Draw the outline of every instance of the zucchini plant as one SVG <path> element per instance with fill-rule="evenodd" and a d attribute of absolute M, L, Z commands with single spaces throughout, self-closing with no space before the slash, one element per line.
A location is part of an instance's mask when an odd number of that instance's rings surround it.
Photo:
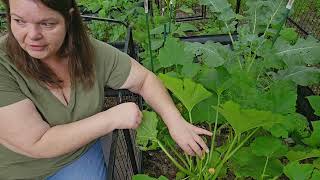
<path fill-rule="evenodd" d="M 290 28 L 283 28 L 279 38 L 275 38 L 285 13 L 286 0 L 246 0 L 246 10 L 243 16 L 237 15 L 226 0 L 200 0 L 200 3 L 208 6 L 210 10 L 223 24 L 230 37 L 230 45 L 225 46 L 214 42 L 207 42 L 203 44 L 182 42 L 171 35 L 167 38 L 156 57 L 156 71 L 159 77 L 172 94 L 177 106 L 188 122 L 206 127 L 213 132 L 213 136 L 206 139 L 210 147 L 210 152 L 202 157 L 192 157 L 185 155 L 179 151 L 157 114 L 150 110 L 144 111 L 144 119 L 137 132 L 137 144 L 143 150 L 161 149 L 178 169 L 177 179 L 211 180 L 231 176 L 235 178 L 274 179 L 285 177 L 295 180 L 310 179 L 320 179 L 320 121 L 313 122 L 313 132 L 309 128 L 306 118 L 296 112 L 297 90 L 298 85 L 306 86 L 320 83 L 320 70 L 315 65 L 320 63 L 320 42 L 311 36 L 305 39 L 301 38 Z M 319 116 L 320 104 L 319 95 L 308 97 L 315 111 Z M 156 179 L 143 175 L 137 175 L 132 179 Z M 238 39 L 233 39 L 232 31 L 237 31 Z"/>

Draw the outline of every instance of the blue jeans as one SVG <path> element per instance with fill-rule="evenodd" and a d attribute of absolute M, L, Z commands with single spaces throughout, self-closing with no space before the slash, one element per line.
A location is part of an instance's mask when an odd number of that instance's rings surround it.
<path fill-rule="evenodd" d="M 99 139 L 94 145 L 88 149 L 88 151 L 75 161 L 61 169 L 58 172 L 51 176 L 46 179 L 49 180 L 106 180 L 106 168 L 101 143 Z"/>

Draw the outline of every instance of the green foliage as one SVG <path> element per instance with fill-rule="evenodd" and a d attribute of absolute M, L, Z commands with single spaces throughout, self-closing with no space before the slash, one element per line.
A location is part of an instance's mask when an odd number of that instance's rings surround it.
<path fill-rule="evenodd" d="M 201 84 L 197 84 L 191 80 L 189 79 L 184 79 L 182 80 L 175 78 L 162 74 L 160 74 L 159 77 L 163 82 L 168 89 L 181 101 L 188 110 L 190 112 L 191 112 L 194 106 L 205 99 L 211 96 L 212 94 L 205 89 Z"/>
<path fill-rule="evenodd" d="M 89 0 L 78 0 L 78 4 L 84 8 L 83 10 L 94 13 L 97 13 L 98 17 L 109 18 L 119 20 L 126 22 L 136 21 L 136 18 L 141 14 L 143 14 L 143 8 L 138 6 L 138 3 L 143 1 L 135 0 L 128 0 L 130 1 L 124 0 L 99 0 L 95 1 Z M 127 32 L 126 28 L 122 25 L 103 22 L 93 21 L 88 24 L 91 33 L 98 39 L 105 41 L 112 42 L 122 40 L 124 39 Z"/>
<path fill-rule="evenodd" d="M 237 104 L 231 101 L 228 101 L 219 108 L 217 108 L 219 112 L 223 115 L 230 124 L 235 131 L 237 135 L 241 135 L 240 134 L 252 129 L 259 127 L 263 127 L 263 126 L 272 124 L 279 123 L 283 121 L 283 117 L 280 115 L 265 111 L 258 111 L 254 109 L 241 109 L 239 104 Z"/>
<path fill-rule="evenodd" d="M 169 38 L 166 43 L 164 47 L 164 48 L 161 49 L 159 53 L 159 61 L 162 67 L 169 67 L 175 65 L 181 65 L 188 64 L 192 63 L 193 59 L 192 58 L 188 53 L 184 51 L 184 48 L 181 43 L 178 43 L 176 39 L 170 38 Z M 171 53 L 171 52 L 175 52 L 176 53 Z"/>
<path fill-rule="evenodd" d="M 292 180 L 308 180 L 311 176 L 313 169 L 312 165 L 308 164 L 300 164 L 299 162 L 295 161 L 290 163 L 286 166 L 284 168 L 284 173 Z"/>
<path fill-rule="evenodd" d="M 213 94 L 213 95 L 197 104 L 193 109 L 192 112 L 192 118 L 194 123 L 196 124 L 203 123 L 214 124 L 216 116 L 216 110 L 212 110 L 212 106 L 216 106 L 218 102 L 218 98 L 216 94 Z"/>
<path fill-rule="evenodd" d="M 246 5 L 243 17 L 232 12 L 231 6 L 224 0 L 202 0 L 198 3 L 207 5 L 210 13 L 210 26 L 217 26 L 217 32 L 223 27 L 223 31 L 229 34 L 236 32 L 240 35 L 236 41 L 230 36 L 232 43 L 229 47 L 215 42 L 197 43 L 183 42 L 174 38 L 181 33 L 176 33 L 177 25 L 172 24 L 173 31 L 164 38 L 165 26 L 169 25 L 167 21 L 163 22 L 158 21 L 152 31 L 154 43 L 153 48 L 155 63 L 157 67 L 155 71 L 164 82 L 165 86 L 171 91 L 177 105 L 186 118 L 188 112 L 190 122 L 208 125 L 213 132 L 213 137 L 205 140 L 210 141 L 210 153 L 201 159 L 189 157 L 183 157 L 174 151 L 172 142 L 165 144 L 170 147 L 170 152 L 160 142 L 167 141 L 168 131 L 161 130 L 158 134 L 158 143 L 160 147 L 183 174 L 183 178 L 198 179 L 212 179 L 223 178 L 228 168 L 237 178 L 276 179 L 284 174 L 293 179 L 300 179 L 317 178 L 319 172 L 313 169 L 320 164 L 320 159 L 312 162 L 312 158 L 319 158 L 319 126 L 314 122 L 314 132 L 310 131 L 306 118 L 296 113 L 297 85 L 311 85 L 320 83 L 320 69 L 314 66 L 319 63 L 320 42 L 311 36 L 305 39 L 299 38 L 296 32 L 291 28 L 284 28 L 280 33 L 280 37 L 275 40 L 275 35 L 283 18 L 286 2 L 285 0 L 251 0 L 245 1 Z M 318 97 L 310 97 L 311 104 L 318 115 Z M 296 161 L 311 159 L 311 164 L 300 164 Z M 194 31 L 193 26 L 186 25 L 184 30 Z M 222 137 L 223 142 L 216 143 L 217 136 Z M 288 165 L 282 161 L 285 156 L 289 160 Z M 234 29 L 237 19 L 239 23 L 237 29 Z"/>
<path fill-rule="evenodd" d="M 137 143 L 141 149 L 146 150 L 151 150 L 157 147 L 155 142 L 157 139 L 157 133 L 158 135 L 157 127 L 158 119 L 156 113 L 153 112 L 143 111 L 143 117 L 141 125 L 138 127 L 137 132 Z M 153 145 L 149 146 L 151 142 L 151 144 Z"/>
<path fill-rule="evenodd" d="M 303 142 L 308 145 L 312 147 L 320 147 L 320 121 L 314 121 L 316 122 L 312 122 L 312 124 L 314 129 L 310 137 L 308 138 L 303 139 Z"/>
<path fill-rule="evenodd" d="M 291 161 L 298 161 L 311 158 L 320 157 L 320 150 L 316 149 L 308 148 L 304 146 L 300 146 L 300 148 L 296 148 L 292 150 L 289 151 L 286 155 L 287 158 Z"/>
<path fill-rule="evenodd" d="M 310 103 L 315 111 L 315 113 L 316 115 L 320 116 L 320 96 L 309 96 L 308 99 Z"/>
<path fill-rule="evenodd" d="M 252 177 L 256 179 L 261 179 L 261 175 L 265 168 L 265 174 L 267 174 L 267 177 L 270 178 L 280 176 L 282 173 L 283 166 L 279 160 L 275 159 L 270 160 L 267 166 L 265 167 L 266 158 L 257 156 L 251 152 L 253 151 L 248 147 L 243 147 L 233 156 L 230 162 L 230 165 L 232 169 L 235 173 L 236 177 L 240 178 L 243 177 Z"/>
<path fill-rule="evenodd" d="M 251 144 L 251 148 L 253 153 L 257 156 L 264 156 L 269 158 L 274 157 L 280 157 L 285 155 L 287 151 L 288 148 L 284 145 L 280 139 L 270 136 L 260 136 L 262 137 L 257 137 Z"/>

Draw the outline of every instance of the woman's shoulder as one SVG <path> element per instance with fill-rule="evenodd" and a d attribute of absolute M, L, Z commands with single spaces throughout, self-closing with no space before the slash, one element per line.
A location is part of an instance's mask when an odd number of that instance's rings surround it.
<path fill-rule="evenodd" d="M 117 53 L 118 53 L 119 50 L 113 46 L 106 42 L 96 39 L 92 37 L 90 37 L 90 40 L 94 49 L 95 53 L 99 56 L 112 56 Z"/>

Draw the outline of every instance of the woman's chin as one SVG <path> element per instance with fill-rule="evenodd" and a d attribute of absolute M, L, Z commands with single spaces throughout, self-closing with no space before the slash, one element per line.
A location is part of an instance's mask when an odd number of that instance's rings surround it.
<path fill-rule="evenodd" d="M 37 52 L 33 51 L 28 51 L 27 53 L 32 57 L 38 59 L 43 59 L 47 57 L 47 53 L 43 52 L 35 51 Z"/>

